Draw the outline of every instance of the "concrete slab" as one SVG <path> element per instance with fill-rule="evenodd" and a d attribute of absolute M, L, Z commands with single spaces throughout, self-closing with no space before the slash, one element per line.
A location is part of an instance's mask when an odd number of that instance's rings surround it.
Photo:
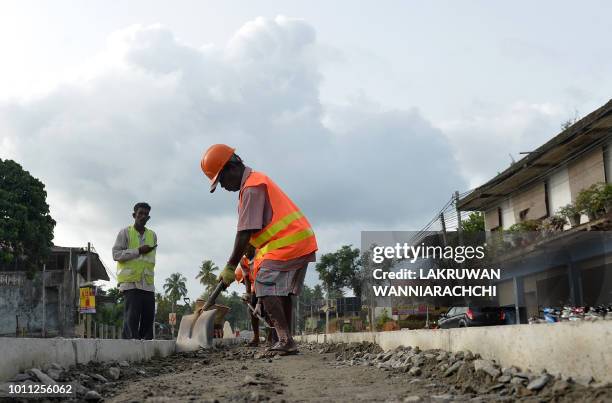
<path fill-rule="evenodd" d="M 422 330 L 408 330 L 368 333 L 337 333 L 325 335 L 314 335 L 298 336 L 299 340 L 310 342 L 355 342 L 368 341 L 378 343 L 385 351 L 401 346 L 418 346 L 422 349 L 440 349 L 453 352 L 467 350 L 480 354 L 483 358 L 496 360 L 502 366 L 515 365 L 537 371 L 545 369 L 552 374 L 560 374 L 564 376 L 591 376 L 598 381 L 612 382 L 612 321 L 581 321 L 550 324 L 498 326 L 454 329 Z"/>
<path fill-rule="evenodd" d="M 90 362 L 121 361 L 121 360 L 134 361 L 147 360 L 155 356 L 167 356 L 175 353 L 175 342 L 170 340 L 154 340 L 150 341 L 132 340 L 97 339 L 70 339 L 56 338 L 52 339 L 22 338 L 0 338 L 0 355 L 2 363 L 0 367 L 0 381 L 8 380 L 18 373 L 34 367 L 43 368 L 55 362 L 65 367 L 77 364 Z"/>

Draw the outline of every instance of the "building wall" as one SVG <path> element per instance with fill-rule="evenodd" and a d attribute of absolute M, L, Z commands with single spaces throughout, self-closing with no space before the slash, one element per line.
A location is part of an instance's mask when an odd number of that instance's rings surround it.
<path fill-rule="evenodd" d="M 569 180 L 568 171 L 567 167 L 562 167 L 551 174 L 548 178 L 548 184 L 547 188 L 548 194 L 549 209 L 551 214 L 556 214 L 562 206 L 563 207 L 572 202 Z"/>
<path fill-rule="evenodd" d="M 31 280 L 26 278 L 25 272 L 0 272 L 0 336 L 14 336 L 17 332 L 17 326 L 25 331 L 25 335 L 40 336 L 43 328 L 43 313 L 42 272 L 37 272 L 35 278 Z M 73 332 L 74 320 L 72 298 L 70 287 L 70 271 L 46 271 L 45 276 L 45 323 L 48 335 L 60 335 L 71 336 Z"/>
<path fill-rule="evenodd" d="M 498 283 L 497 286 L 498 304 L 501 306 L 506 306 L 515 304 L 514 291 L 514 284 L 513 280 L 509 280 Z"/>
<path fill-rule="evenodd" d="M 605 182 L 605 174 L 603 154 L 602 148 L 600 147 L 586 154 L 569 164 L 568 169 L 569 183 L 572 201 L 575 201 L 578 193 L 582 190 L 597 182 Z"/>
<path fill-rule="evenodd" d="M 502 221 L 501 226 L 502 224 L 503 229 L 508 229 L 512 225 L 516 223 L 515 215 L 513 206 L 512 199 L 509 199 L 501 203 L 500 207 L 502 211 Z"/>

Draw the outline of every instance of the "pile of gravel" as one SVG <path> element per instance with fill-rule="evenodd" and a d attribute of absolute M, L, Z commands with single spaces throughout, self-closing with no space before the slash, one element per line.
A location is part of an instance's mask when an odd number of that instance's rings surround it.
<path fill-rule="evenodd" d="M 400 347 L 384 353 L 377 345 L 370 343 L 360 343 L 358 344 L 328 344 L 306 345 L 307 348 L 323 354 L 334 353 L 336 361 L 331 364 L 338 368 L 350 366 L 364 366 L 399 374 L 406 377 L 408 382 L 428 382 L 432 385 L 450 385 L 454 395 L 440 395 L 442 400 L 454 398 L 468 398 L 478 400 L 503 401 L 526 397 L 537 397 L 546 400 L 569 394 L 578 394 L 582 391 L 600 388 L 612 389 L 608 383 L 595 383 L 592 377 L 576 378 L 553 376 L 546 371 L 534 372 L 528 369 L 522 369 L 515 366 L 502 367 L 493 360 L 484 359 L 478 354 L 474 354 L 470 351 L 462 351 L 451 353 L 436 349 L 423 351 L 416 347 Z"/>

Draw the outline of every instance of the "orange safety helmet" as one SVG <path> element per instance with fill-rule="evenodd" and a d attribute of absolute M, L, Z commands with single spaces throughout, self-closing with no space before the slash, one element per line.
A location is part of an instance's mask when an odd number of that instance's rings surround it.
<path fill-rule="evenodd" d="M 242 269 L 238 266 L 235 270 L 235 281 L 239 283 L 243 282 L 243 273 Z"/>
<path fill-rule="evenodd" d="M 214 144 L 208 148 L 202 157 L 201 162 L 201 169 L 212 182 L 210 189 L 211 193 L 215 191 L 219 178 L 219 174 L 226 164 L 231 158 L 234 153 L 235 149 L 223 144 Z"/>

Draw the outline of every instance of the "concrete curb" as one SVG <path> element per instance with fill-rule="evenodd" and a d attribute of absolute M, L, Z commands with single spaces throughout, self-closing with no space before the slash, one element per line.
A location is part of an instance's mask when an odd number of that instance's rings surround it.
<path fill-rule="evenodd" d="M 25 338 L 0 338 L 0 355 L 2 363 L 0 367 L 0 381 L 11 379 L 15 374 L 34 367 L 40 368 L 55 362 L 67 368 L 72 365 L 86 363 L 92 361 L 96 362 L 117 361 L 138 361 L 147 360 L 157 356 L 167 356 L 175 353 L 175 342 L 171 340 L 153 340 L 149 341 L 139 340 L 91 339 L 65 339 L 61 338 L 47 339 Z"/>
<path fill-rule="evenodd" d="M 453 352 L 464 350 L 480 353 L 483 358 L 495 360 L 502 366 L 514 365 L 536 371 L 546 369 L 549 373 L 575 377 L 591 376 L 598 381 L 612 382 L 612 321 L 599 321 L 591 322 L 582 321 L 549 324 L 496 326 L 454 329 L 422 330 L 409 330 L 367 333 L 341 333 L 298 336 L 297 339 L 306 342 L 360 342 L 365 341 L 379 344 L 385 351 L 401 346 L 417 346 L 422 349 L 440 349 Z"/>

